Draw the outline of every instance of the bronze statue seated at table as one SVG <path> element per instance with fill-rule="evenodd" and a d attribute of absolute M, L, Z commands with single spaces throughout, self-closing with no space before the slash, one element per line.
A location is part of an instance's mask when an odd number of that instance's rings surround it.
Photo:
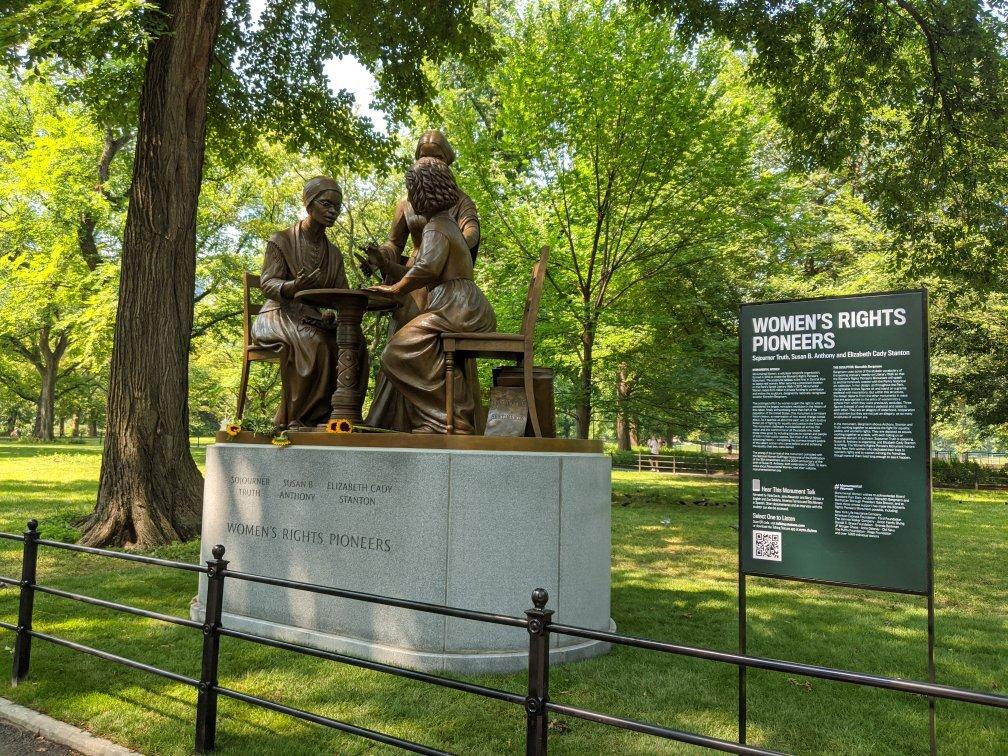
<path fill-rule="evenodd" d="M 496 316 L 485 296 L 473 280 L 472 255 L 458 223 L 446 212 L 458 202 L 458 190 L 451 170 L 445 162 L 429 157 L 422 157 L 407 171 L 406 182 L 409 200 L 416 213 L 427 218 L 419 251 L 400 279 L 394 283 L 370 287 L 369 291 L 404 298 L 412 291 L 426 287 L 429 293 L 428 301 L 421 312 L 392 335 L 381 357 L 381 366 L 388 378 L 405 398 L 412 432 L 445 433 L 448 426 L 446 411 L 445 357 L 440 335 L 445 332 L 493 332 L 496 327 Z M 470 359 L 454 375 L 454 432 L 475 433 L 475 399 L 469 387 L 475 383 L 466 378 L 476 367 Z"/>
<path fill-rule="evenodd" d="M 336 334 L 329 328 L 335 321 L 334 315 L 295 297 L 300 292 L 312 289 L 348 287 L 342 255 L 339 249 L 327 239 L 325 231 L 335 223 L 341 209 L 342 191 L 336 182 L 326 176 L 317 176 L 307 181 L 301 197 L 309 216 L 286 230 L 275 233 L 268 242 L 262 269 L 260 286 L 267 300 L 253 323 L 252 336 L 257 347 L 276 351 L 280 358 L 281 402 L 274 419 L 275 426 L 283 429 L 311 427 L 327 422 L 331 412 L 330 399 L 336 387 L 339 364 L 339 346 Z M 366 386 L 368 363 L 366 353 L 354 367 L 359 370 Z"/>

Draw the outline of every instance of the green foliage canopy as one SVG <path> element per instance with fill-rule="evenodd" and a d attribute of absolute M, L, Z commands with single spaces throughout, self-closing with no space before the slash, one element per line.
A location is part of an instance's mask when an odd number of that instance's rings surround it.
<path fill-rule="evenodd" d="M 1008 231 L 1008 8 L 1003 0 L 981 3 L 972 0 L 843 2 L 839 0 L 730 0 L 646 0 L 647 4 L 673 20 L 688 40 L 717 34 L 754 53 L 749 70 L 754 80 L 768 88 L 792 155 L 804 167 L 820 166 L 849 175 L 872 203 L 881 221 L 900 235 L 904 259 L 916 273 L 960 274 L 974 285 L 995 286 L 1005 260 Z"/>
<path fill-rule="evenodd" d="M 636 10 L 603 1 L 536 5 L 504 18 L 497 34 L 503 52 L 499 66 L 450 73 L 453 85 L 437 101 L 438 112 L 460 152 L 459 175 L 481 209 L 485 230 L 481 268 L 498 298 L 507 291 L 512 307 L 497 308 L 504 322 L 514 322 L 524 296 L 524 275 L 543 242 L 552 247 L 540 344 L 571 385 L 579 434 L 588 434 L 597 379 L 614 386 L 618 366 L 631 351 L 666 350 L 684 325 L 676 316 L 706 314 L 704 292 L 725 291 L 725 278 L 761 267 L 769 251 L 766 241 L 785 188 L 779 174 L 759 166 L 757 150 L 765 123 L 746 95 L 738 61 L 716 44 L 685 50 L 676 41 L 671 27 Z M 688 360 L 674 370 L 650 374 L 654 384 L 686 377 Z M 695 397 L 709 378 L 703 368 L 692 374 Z M 697 295 L 700 307 L 682 308 L 678 304 Z"/>
<path fill-rule="evenodd" d="M 269 0 L 255 19 L 249 0 L 227 1 L 212 63 L 207 132 L 209 149 L 233 163 L 248 159 L 265 138 L 296 152 L 306 148 L 331 163 L 359 169 L 391 158 L 395 139 L 376 130 L 371 121 L 355 113 L 353 96 L 336 82 L 334 91 L 323 68 L 330 59 L 351 55 L 375 73 L 379 85 L 375 103 L 394 120 L 403 117 L 411 103 L 429 98 L 435 88 L 425 72 L 424 62 L 486 52 L 490 41 L 482 27 L 473 20 L 473 1 L 433 3 L 392 0 L 326 0 L 310 4 L 296 0 Z M 132 125 L 135 121 L 148 41 L 165 30 L 164 3 L 139 0 L 13 0 L 9 13 L 0 13 L 0 44 L 8 67 L 24 69 L 47 63 L 69 96 L 87 101 L 103 124 Z"/>
<path fill-rule="evenodd" d="M 88 239 L 101 245 L 97 260 L 115 259 L 104 243 L 115 243 L 122 215 L 102 191 L 95 191 L 96 169 L 104 148 L 103 134 L 83 108 L 62 106 L 54 89 L 40 82 L 30 84 L 0 77 L 0 248 L 5 251 L 0 260 L 0 342 L 4 346 L 0 372 L 11 391 L 21 398 L 38 404 L 37 433 L 46 437 L 52 433 L 53 402 L 68 391 L 87 389 L 83 394 L 90 397 L 107 365 L 117 277 L 116 266 L 100 264 L 82 252 L 81 222 L 86 216 L 93 225 L 95 236 Z"/>

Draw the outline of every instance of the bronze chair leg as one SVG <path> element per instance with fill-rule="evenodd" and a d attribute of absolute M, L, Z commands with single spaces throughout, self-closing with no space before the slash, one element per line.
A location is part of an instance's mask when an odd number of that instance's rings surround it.
<path fill-rule="evenodd" d="M 246 402 L 250 366 L 250 362 L 246 355 L 243 359 L 243 365 L 238 395 L 237 405 L 236 422 L 242 419 L 244 407 Z"/>
<path fill-rule="evenodd" d="M 535 400 L 533 386 L 533 365 L 531 360 L 525 359 L 522 363 L 525 393 L 528 406 L 529 415 L 535 437 L 541 438 L 542 436 Z"/>
<path fill-rule="evenodd" d="M 454 432 L 454 351 L 445 351 L 445 358 L 446 402 L 446 433 L 451 436 Z"/>

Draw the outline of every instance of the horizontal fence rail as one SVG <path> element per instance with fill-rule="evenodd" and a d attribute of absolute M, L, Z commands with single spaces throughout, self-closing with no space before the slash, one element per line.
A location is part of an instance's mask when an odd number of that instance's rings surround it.
<path fill-rule="evenodd" d="M 551 632 L 623 645 L 741 666 L 867 686 L 894 690 L 931 697 L 969 702 L 1008 710 L 1008 696 L 964 689 L 932 683 L 874 675 L 796 662 L 787 661 L 675 644 L 554 623 L 551 627 Z"/>
<path fill-rule="evenodd" d="M 79 545 L 56 541 L 37 539 L 37 544 L 44 546 L 71 551 L 109 557 L 156 566 L 160 566 L 202 573 L 207 573 L 209 568 L 189 563 L 163 559 Z"/>
<path fill-rule="evenodd" d="M 355 735 L 413 752 L 441 756 L 448 756 L 448 752 L 438 750 L 372 730 L 352 725 L 326 717 L 283 705 L 278 703 L 218 686 L 217 692 L 221 695 L 292 716 L 303 720 L 337 729 L 346 733 Z"/>
<path fill-rule="evenodd" d="M 344 598 L 443 615 L 484 622 L 526 628 L 529 620 L 520 618 L 421 602 L 353 591 L 303 582 L 229 570 L 228 577 L 230 578 Z"/>
<path fill-rule="evenodd" d="M 663 454 L 656 455 L 637 450 L 630 461 L 625 456 L 622 462 L 615 460 L 614 465 L 617 469 L 689 475 L 715 476 L 732 478 L 737 477 L 738 467 L 736 458 L 721 456 L 710 456 Z"/>
<path fill-rule="evenodd" d="M 547 753 L 549 712 L 723 752 L 767 755 L 779 752 L 628 718 L 593 711 L 551 700 L 549 692 L 550 635 L 563 635 L 745 667 L 829 680 L 1008 710 L 1008 696 L 914 680 L 889 677 L 658 641 L 553 622 L 547 591 L 539 588 L 532 592 L 532 607 L 519 617 L 444 606 L 229 570 L 223 545 L 212 549 L 212 559 L 204 566 L 40 539 L 36 520 L 30 520 L 24 535 L 0 533 L 0 539 L 23 542 L 21 580 L 0 575 L 0 585 L 20 588 L 17 625 L 0 621 L 0 628 L 16 634 L 11 684 L 17 685 L 28 676 L 32 639 L 37 639 L 196 688 L 198 692 L 195 728 L 196 751 L 203 753 L 216 749 L 217 697 L 222 696 L 412 752 L 443 755 L 444 751 L 221 686 L 218 680 L 219 644 L 223 636 L 422 682 L 523 707 L 526 719 L 526 754 L 540 756 Z M 493 624 L 524 628 L 529 635 L 528 690 L 524 695 L 451 678 L 262 637 L 221 626 L 225 582 L 228 578 Z M 203 623 L 38 584 L 36 576 L 38 546 L 48 547 L 207 574 L 206 619 Z M 32 616 L 36 592 L 201 631 L 204 639 L 200 679 L 193 678 L 33 629 Z"/>
<path fill-rule="evenodd" d="M 714 750 L 739 754 L 778 756 L 781 752 L 767 750 L 751 746 L 743 745 L 693 733 L 678 731 L 651 724 L 547 701 L 546 710 L 557 713 L 619 728 L 708 748 Z"/>
<path fill-rule="evenodd" d="M 519 694 L 444 677 L 350 656 L 254 635 L 226 628 L 220 628 L 221 635 L 328 660 L 334 661 L 374 671 L 379 671 L 444 687 L 478 695 L 493 699 L 521 705 L 525 705 L 525 697 Z"/>
<path fill-rule="evenodd" d="M 652 454 L 648 451 L 638 449 L 628 453 L 616 453 L 613 458 L 615 469 L 690 475 L 736 478 L 738 474 L 738 455 L 735 449 L 732 454 L 682 453 L 666 453 Z M 1008 490 L 1008 454 L 984 452 L 946 452 L 932 450 L 932 459 L 954 462 L 971 462 L 988 469 L 986 474 L 975 475 L 968 472 L 954 480 L 943 483 L 941 479 L 934 481 L 934 486 L 940 488 L 973 488 L 979 490 Z"/>

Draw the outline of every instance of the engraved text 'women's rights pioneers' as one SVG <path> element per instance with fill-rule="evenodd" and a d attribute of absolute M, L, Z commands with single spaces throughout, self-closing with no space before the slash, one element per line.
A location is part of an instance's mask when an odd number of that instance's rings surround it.
<path fill-rule="evenodd" d="M 227 522 L 227 532 L 231 534 L 273 540 L 280 540 L 300 543 L 349 549 L 360 549 L 390 553 L 392 551 L 390 539 L 358 534 L 331 532 L 327 534 L 321 531 L 298 528 L 281 528 L 271 525 L 264 525 L 256 523 Z"/>

